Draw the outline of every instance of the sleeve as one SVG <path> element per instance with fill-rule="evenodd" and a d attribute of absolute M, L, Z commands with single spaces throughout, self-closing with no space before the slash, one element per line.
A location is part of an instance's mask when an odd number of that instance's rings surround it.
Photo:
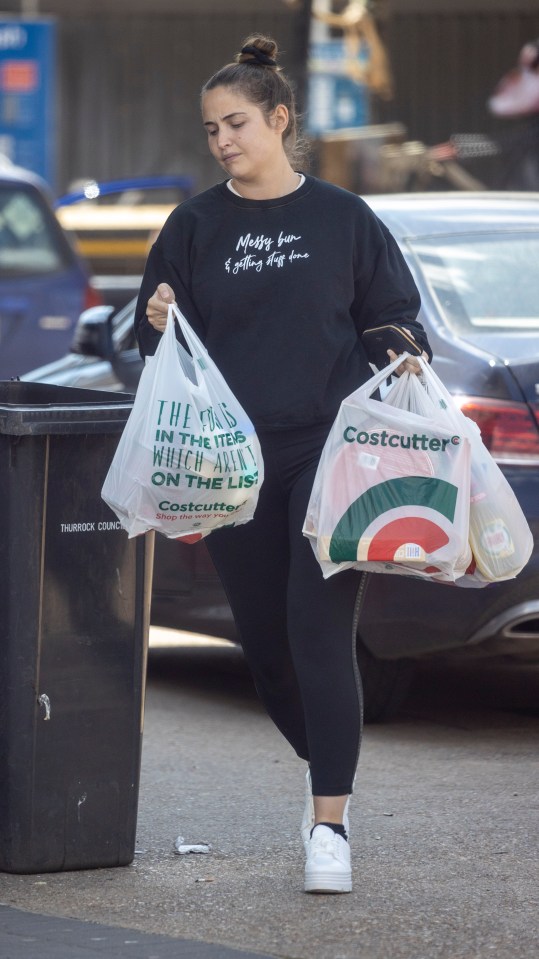
<path fill-rule="evenodd" d="M 200 339 L 204 342 L 206 332 L 201 318 L 190 296 L 187 285 L 183 278 L 180 265 L 165 256 L 159 238 L 150 250 L 146 264 L 135 310 L 134 327 L 136 337 L 142 358 L 154 354 L 162 335 L 152 326 L 147 318 L 146 309 L 148 301 L 155 292 L 159 284 L 167 282 L 174 291 L 176 301 L 180 309 Z M 183 340 L 177 327 L 176 334 L 178 339 Z"/>
<path fill-rule="evenodd" d="M 417 318 L 421 303 L 419 293 L 409 268 L 393 236 L 381 221 L 375 217 L 368 234 L 368 244 L 370 248 L 374 247 L 375 251 L 362 268 L 358 269 L 355 286 L 355 296 L 352 312 L 355 319 L 359 337 L 367 328 L 389 324 L 399 325 L 407 328 L 432 361 L 432 352 L 424 328 Z"/>

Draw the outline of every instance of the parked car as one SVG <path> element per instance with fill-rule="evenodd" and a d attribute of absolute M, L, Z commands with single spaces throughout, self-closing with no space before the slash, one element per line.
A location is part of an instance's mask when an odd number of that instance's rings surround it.
<path fill-rule="evenodd" d="M 368 197 L 368 201 L 397 239 L 423 296 L 420 319 L 427 330 L 434 353 L 433 365 L 464 411 L 480 425 L 484 441 L 514 489 L 534 535 L 535 549 L 527 566 L 516 579 L 479 589 L 467 589 L 389 575 L 371 574 L 364 578 L 356 643 L 366 696 L 366 719 L 384 719 L 401 700 L 415 659 L 435 653 L 459 649 L 491 656 L 503 654 L 539 659 L 539 272 L 539 195 L 435 194 Z M 203 542 L 191 546 L 157 537 L 152 614 L 153 623 L 235 638 L 230 610 Z M 81 318 L 71 355 L 24 378 L 64 385 L 135 391 L 142 366 L 133 334 L 134 302 L 116 315 L 107 307 L 87 311 Z"/>
<path fill-rule="evenodd" d="M 11 378 L 64 355 L 72 339 L 76 323 L 82 310 L 102 302 L 102 298 L 91 284 L 88 267 L 72 245 L 54 213 L 48 186 L 37 175 L 4 162 L 0 168 L 0 378 Z"/>

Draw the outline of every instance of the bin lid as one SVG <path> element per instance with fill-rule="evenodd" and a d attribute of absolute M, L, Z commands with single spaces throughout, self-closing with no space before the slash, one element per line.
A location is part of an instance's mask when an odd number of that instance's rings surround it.
<path fill-rule="evenodd" d="M 117 433 L 122 431 L 132 409 L 134 398 L 133 394 L 84 389 L 34 382 L 0 380 L 0 434 L 20 435 L 41 434 Z"/>

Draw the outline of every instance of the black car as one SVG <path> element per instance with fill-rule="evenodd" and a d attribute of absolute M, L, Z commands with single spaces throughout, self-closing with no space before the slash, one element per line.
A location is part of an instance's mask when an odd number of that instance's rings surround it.
<path fill-rule="evenodd" d="M 539 335 L 539 195 L 483 193 L 369 196 L 368 201 L 397 239 L 422 295 L 421 319 L 434 351 L 434 368 L 465 411 L 480 426 L 485 444 L 513 487 L 533 532 L 535 547 L 529 563 L 516 579 L 478 589 L 466 589 L 389 575 L 371 574 L 365 577 L 358 631 L 358 652 L 365 689 L 367 720 L 384 719 L 401 700 L 414 659 L 444 650 L 465 649 L 493 656 L 504 654 L 539 659 Z M 203 542 L 191 546 L 157 536 L 152 611 L 152 623 L 236 639 L 231 612 Z M 23 378 L 70 386 L 135 391 L 142 365 L 133 335 L 134 302 L 115 316 L 110 308 L 94 308 L 81 316 L 71 355 Z"/>

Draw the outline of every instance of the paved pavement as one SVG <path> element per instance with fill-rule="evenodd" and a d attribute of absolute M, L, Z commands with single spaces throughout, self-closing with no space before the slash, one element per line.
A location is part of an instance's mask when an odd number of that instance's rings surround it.
<path fill-rule="evenodd" d="M 426 666 L 420 672 L 413 694 L 394 723 L 366 729 L 352 814 L 354 890 L 350 896 L 312 897 L 302 893 L 302 851 L 298 828 L 302 813 L 304 767 L 282 740 L 260 708 L 241 661 L 232 649 L 163 654 L 154 659 L 148 688 L 136 855 L 131 867 L 33 875 L 0 875 L 0 959 L 152 959 L 233 959 L 252 956 L 313 959 L 532 959 L 539 940 L 537 822 L 539 669 Z M 189 842 L 210 842 L 210 855 L 176 856 L 172 845 L 180 833 Z"/>
<path fill-rule="evenodd" d="M 112 959 L 200 959 L 271 959 L 259 953 L 241 951 L 201 941 L 180 939 L 159 935 L 149 935 L 139 931 L 70 919 L 60 919 L 30 913 L 0 905 L 0 956 L 4 959 Z"/>

